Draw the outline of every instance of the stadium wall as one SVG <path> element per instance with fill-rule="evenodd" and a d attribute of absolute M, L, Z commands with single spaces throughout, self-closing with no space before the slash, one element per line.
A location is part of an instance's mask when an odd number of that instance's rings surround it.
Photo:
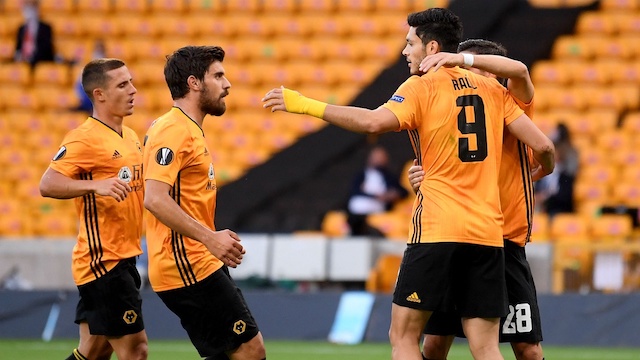
<path fill-rule="evenodd" d="M 540 295 L 539 300 L 543 322 L 544 344 L 567 346 L 640 347 L 640 314 L 637 310 L 637 305 L 640 301 L 640 294 L 626 294 L 614 295 L 596 294 L 574 295 Z M 279 291 L 253 291 L 243 292 L 264 335 L 267 340 L 313 340 L 326 341 L 335 317 L 340 299 L 341 292 L 321 292 L 299 293 Z M 77 300 L 76 291 L 0 291 L 0 338 L 10 339 L 34 339 L 43 338 L 52 339 L 77 338 L 77 327 L 73 322 Z M 166 309 L 158 297 L 148 289 L 143 294 L 144 321 L 150 339 L 187 339 L 177 317 Z M 386 342 L 390 319 L 391 295 L 376 295 L 374 304 L 365 335 L 365 342 Z"/>

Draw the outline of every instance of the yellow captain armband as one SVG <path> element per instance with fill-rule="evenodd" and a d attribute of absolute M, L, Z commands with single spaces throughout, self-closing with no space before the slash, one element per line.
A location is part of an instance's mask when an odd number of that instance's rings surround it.
<path fill-rule="evenodd" d="M 299 92 L 285 88 L 283 88 L 283 95 L 286 111 L 292 113 L 307 114 L 322 119 L 326 108 L 328 104 L 320 101 L 303 96 Z"/>

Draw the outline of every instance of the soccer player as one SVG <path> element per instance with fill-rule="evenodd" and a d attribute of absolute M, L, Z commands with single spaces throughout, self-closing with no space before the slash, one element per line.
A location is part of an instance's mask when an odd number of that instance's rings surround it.
<path fill-rule="evenodd" d="M 419 341 L 423 329 L 433 311 L 459 310 L 471 352 L 475 359 L 502 359 L 498 345 L 499 318 L 507 313 L 502 232 L 502 216 L 497 183 L 502 147 L 503 127 L 507 125 L 511 133 L 531 147 L 543 173 L 548 174 L 554 169 L 554 145 L 531 121 L 516 104 L 504 87 L 494 80 L 454 67 L 410 78 L 402 84 L 388 102 L 374 110 L 326 104 L 285 88 L 272 89 L 263 97 L 264 106 L 272 111 L 284 111 L 311 115 L 354 132 L 380 133 L 407 129 L 419 164 L 425 168 L 425 178 L 416 197 L 411 221 L 412 226 L 393 298 L 390 336 L 393 360 L 421 360 Z M 443 51 L 454 52 L 462 37 L 462 26 L 458 17 L 447 9 L 434 8 L 408 15 L 409 32 L 403 54 L 407 59 L 412 75 L 421 75 L 419 65 L 426 56 Z M 473 61 L 469 53 L 465 58 L 468 65 Z"/>
<path fill-rule="evenodd" d="M 534 281 L 526 256 L 524 247 L 530 239 L 531 224 L 534 205 L 533 182 L 538 179 L 532 178 L 529 156 L 530 150 L 507 130 L 504 134 L 502 160 L 498 182 L 500 190 L 501 206 L 505 220 L 503 230 L 506 276 L 509 304 L 509 314 L 501 319 L 500 334 L 500 342 L 510 342 L 517 360 L 543 360 L 541 323 Z M 533 115 L 534 88 L 527 69 L 521 62 L 506 58 L 506 49 L 497 43 L 485 40 L 467 40 L 458 45 L 458 52 L 474 53 L 474 66 L 470 70 L 484 76 L 507 79 L 506 85 L 514 99 L 529 117 Z M 426 327 L 423 351 L 424 358 L 432 360 L 446 359 L 450 347 L 456 334 L 461 334 L 460 317 L 452 313 L 439 313 L 432 316 Z M 442 52 L 426 57 L 421 64 L 420 70 L 426 72 L 431 69 L 435 71 L 442 66 L 464 66 L 463 55 Z M 418 190 L 424 174 L 420 166 L 414 165 L 409 170 L 409 180 L 414 190 Z"/>
<path fill-rule="evenodd" d="M 145 194 L 144 205 L 152 213 L 147 222 L 147 239 L 149 258 L 149 276 L 152 287 L 169 309 L 177 315 L 195 347 L 202 357 L 213 360 L 218 359 L 257 360 L 267 358 L 261 333 L 239 289 L 230 277 L 227 266 L 235 267 L 241 263 L 244 251 L 237 234 L 229 230 L 216 231 L 214 224 L 217 188 L 212 156 L 207 147 L 202 125 L 206 115 L 221 116 L 226 110 L 225 98 L 229 93 L 230 83 L 227 79 L 222 64 L 225 54 L 222 48 L 211 46 L 188 46 L 179 49 L 167 58 L 164 74 L 175 105 L 171 110 L 157 119 L 148 130 L 145 140 L 144 159 Z"/>
<path fill-rule="evenodd" d="M 123 125 L 123 118 L 132 114 L 136 91 L 125 63 L 117 59 L 96 59 L 85 65 L 82 74 L 82 86 L 93 104 L 93 113 L 84 123 L 66 135 L 59 150 L 41 179 L 40 190 L 42 196 L 60 199 L 74 199 L 80 223 L 77 241 L 73 251 L 72 272 L 80 295 L 75 322 L 79 324 L 80 336 L 79 346 L 67 360 L 96 360 L 109 359 L 114 350 L 119 360 L 147 359 L 147 336 L 144 328 L 139 291 L 141 280 L 135 265 L 135 257 L 142 253 L 140 242 L 142 230 L 143 196 L 142 167 L 142 150 L 139 138 L 133 130 Z"/>

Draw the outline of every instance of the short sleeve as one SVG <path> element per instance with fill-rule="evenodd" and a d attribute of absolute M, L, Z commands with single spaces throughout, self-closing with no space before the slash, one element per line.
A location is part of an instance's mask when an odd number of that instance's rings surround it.
<path fill-rule="evenodd" d="M 517 105 L 523 110 L 526 115 L 533 119 L 534 107 L 534 100 L 533 97 L 529 103 L 525 103 L 520 100 L 517 98 L 512 96 Z"/>
<path fill-rule="evenodd" d="M 419 93 L 418 88 L 421 77 L 413 76 L 400 85 L 400 86 L 393 95 L 382 107 L 389 109 L 397 118 L 400 124 L 400 130 L 415 129 L 419 126 L 418 122 L 420 111 L 420 105 L 417 94 Z"/>
<path fill-rule="evenodd" d="M 504 113 L 504 117 L 505 125 L 509 125 L 512 122 L 519 117 L 525 113 L 518 105 L 514 99 L 509 92 L 505 90 L 503 94 L 504 108 L 505 112 Z"/>
<path fill-rule="evenodd" d="M 93 145 L 97 139 L 90 140 L 80 132 L 76 131 L 72 131 L 66 136 L 57 152 L 52 159 L 50 164 L 50 168 L 68 177 L 72 178 L 82 173 L 86 173 L 91 172 L 96 165 L 96 158 L 100 155 L 95 153 L 98 151 Z"/>
<path fill-rule="evenodd" d="M 144 149 L 145 154 L 144 175 L 144 180 L 156 180 L 170 185 L 174 184 L 180 171 L 186 164 L 189 160 L 192 144 L 191 137 L 187 129 L 183 128 L 177 124 L 173 124 L 162 129 L 155 129 L 158 130 L 148 135 Z"/>

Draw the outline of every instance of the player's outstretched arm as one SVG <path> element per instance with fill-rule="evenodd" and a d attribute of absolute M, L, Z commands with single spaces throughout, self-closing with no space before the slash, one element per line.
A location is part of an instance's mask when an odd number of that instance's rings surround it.
<path fill-rule="evenodd" d="M 131 187 L 125 182 L 117 178 L 112 178 L 101 180 L 78 180 L 70 178 L 50 168 L 48 168 L 42 176 L 39 187 L 41 196 L 59 199 L 69 199 L 79 197 L 90 193 L 94 193 L 103 196 L 110 196 L 119 201 L 123 201 L 131 191 Z"/>
<path fill-rule="evenodd" d="M 282 87 L 270 90 L 262 100 L 264 103 L 263 107 L 270 108 L 272 112 L 277 111 L 283 111 L 298 114 L 307 114 L 324 120 L 332 124 L 353 132 L 372 134 L 377 134 L 392 131 L 399 129 L 400 125 L 395 115 L 389 110 L 383 107 L 373 110 L 349 106 L 340 106 L 332 105 L 313 99 L 304 96 L 296 91 Z"/>
<path fill-rule="evenodd" d="M 522 62 L 502 56 L 496 55 L 476 55 L 466 54 L 472 62 L 472 67 L 494 74 L 498 77 L 508 79 L 508 88 L 513 96 L 524 103 L 528 103 L 533 99 L 534 89 L 527 66 Z M 468 66 L 464 61 L 464 57 L 463 53 L 451 53 L 441 52 L 435 54 L 426 56 L 421 63 L 419 69 L 425 73 L 431 69 L 436 72 L 440 67 Z"/>
<path fill-rule="evenodd" d="M 510 132 L 532 149 L 535 160 L 541 165 L 532 172 L 534 178 L 540 178 L 551 173 L 555 165 L 555 148 L 552 141 L 536 126 L 526 114 L 523 114 L 508 125 L 507 127 Z"/>
<path fill-rule="evenodd" d="M 191 217 L 173 200 L 169 194 L 171 189 L 170 185 L 160 181 L 149 179 L 145 181 L 145 187 L 144 206 L 161 222 L 173 230 L 187 237 L 203 243 L 212 254 L 226 265 L 234 268 L 241 263 L 245 250 L 240 243 L 240 239 L 236 233 L 227 229 L 219 231 L 214 231 L 206 227 Z"/>

